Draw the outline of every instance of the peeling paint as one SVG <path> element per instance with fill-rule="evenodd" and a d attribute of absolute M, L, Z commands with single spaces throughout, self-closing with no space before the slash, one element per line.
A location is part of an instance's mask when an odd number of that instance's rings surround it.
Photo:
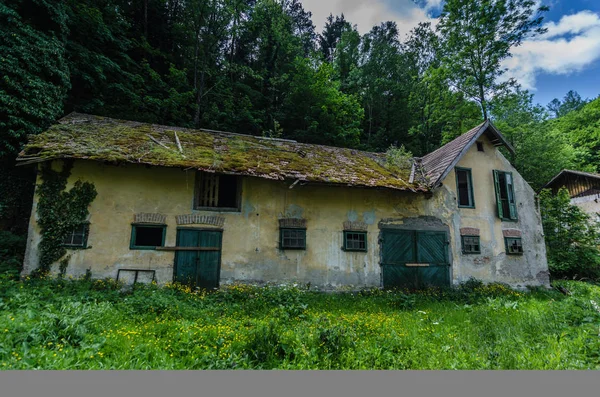
<path fill-rule="evenodd" d="M 475 277 L 487 282 L 496 281 L 517 285 L 547 285 L 547 262 L 540 217 L 535 205 L 533 191 L 494 147 L 483 138 L 485 151 L 470 150 L 457 165 L 472 169 L 476 208 L 457 208 L 454 171 L 450 172 L 443 185 L 427 200 L 422 194 L 408 192 L 314 185 L 295 186 L 292 192 L 282 182 L 244 176 L 242 186 L 242 208 L 241 212 L 194 211 L 195 214 L 225 217 L 221 260 L 221 284 L 236 281 L 308 282 L 316 286 L 337 286 L 376 287 L 381 285 L 379 233 L 382 227 L 448 231 L 452 281 L 456 283 Z M 119 268 L 155 268 L 159 284 L 173 279 L 174 251 L 130 250 L 131 222 L 135 213 L 158 213 L 166 215 L 167 232 L 165 245 L 174 247 L 176 240 L 176 215 L 192 213 L 194 186 L 188 181 L 189 175 L 173 168 L 144 166 L 129 164 L 117 166 L 76 159 L 69 184 L 79 179 L 94 182 L 99 195 L 90 207 L 90 233 L 88 243 L 92 248 L 73 252 L 67 271 L 76 276 L 83 275 L 89 267 L 93 277 L 115 277 Z M 519 205 L 519 222 L 503 222 L 496 216 L 494 188 L 492 178 L 492 169 L 512 170 L 514 177 L 516 198 Z M 279 250 L 279 218 L 284 217 L 307 219 L 307 250 Z M 347 252 L 342 250 L 344 220 L 361 221 L 367 225 L 367 252 Z M 36 267 L 40 236 L 35 213 L 37 198 L 35 196 L 29 228 L 24 273 L 28 273 Z M 480 230 L 482 255 L 465 255 L 461 253 L 460 227 L 472 227 Z M 502 232 L 506 228 L 519 229 L 522 234 L 524 255 L 505 255 Z"/>

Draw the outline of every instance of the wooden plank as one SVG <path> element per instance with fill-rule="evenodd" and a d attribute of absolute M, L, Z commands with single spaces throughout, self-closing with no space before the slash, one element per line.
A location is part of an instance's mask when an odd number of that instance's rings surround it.
<path fill-rule="evenodd" d="M 220 247 L 184 247 L 168 246 L 165 246 L 161 247 L 156 247 L 156 250 L 161 251 L 220 251 Z"/>

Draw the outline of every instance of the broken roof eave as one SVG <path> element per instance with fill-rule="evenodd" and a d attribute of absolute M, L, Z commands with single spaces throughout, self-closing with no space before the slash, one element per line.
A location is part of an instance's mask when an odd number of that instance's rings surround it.
<path fill-rule="evenodd" d="M 58 160 L 80 160 L 114 164 L 117 165 L 122 163 L 155 167 L 162 167 L 180 169 L 184 171 L 191 170 L 239 176 L 252 177 L 276 181 L 293 181 L 294 185 L 299 182 L 301 186 L 309 185 L 359 188 L 394 191 L 417 193 L 430 193 L 429 189 L 423 187 L 405 188 L 377 185 L 358 184 L 353 184 L 345 182 L 330 182 L 304 179 L 291 176 L 285 176 L 278 178 L 264 174 L 255 174 L 247 172 L 238 172 L 222 170 L 218 170 L 192 166 L 187 167 L 179 166 L 164 165 L 141 161 L 139 162 L 132 162 L 121 160 L 116 160 L 94 159 L 80 157 L 62 156 L 56 156 L 54 157 L 48 157 L 32 159 L 17 159 L 18 163 L 15 166 L 24 166 L 43 163 L 44 162 Z"/>

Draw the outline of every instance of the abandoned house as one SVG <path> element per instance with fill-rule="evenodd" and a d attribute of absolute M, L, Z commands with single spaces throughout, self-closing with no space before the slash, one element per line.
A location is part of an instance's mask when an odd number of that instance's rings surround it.
<path fill-rule="evenodd" d="M 140 281 L 154 279 L 159 283 L 178 281 L 212 289 L 230 282 L 298 282 L 326 288 L 342 286 L 365 287 L 416 287 L 457 284 L 472 277 L 488 282 L 503 282 L 516 286 L 549 284 L 544 236 L 534 192 L 498 149 L 503 145 L 510 153 L 513 149 L 488 120 L 428 155 L 398 163 L 388 161 L 385 154 L 224 132 L 178 128 L 72 113 L 40 135 L 32 136 L 19 157 L 19 162 L 59 170 L 69 164 L 68 190 L 78 181 L 91 182 L 98 193 L 89 206 L 89 217 L 62 240 L 69 253 L 50 268 L 57 273 L 60 261 L 66 274 L 80 276 L 90 271 L 93 278 L 108 277 Z M 23 271 L 26 275 L 39 265 L 41 233 L 37 208 L 42 180 L 39 171 Z"/>
<path fill-rule="evenodd" d="M 555 195 L 561 187 L 565 187 L 568 191 L 571 199 L 571 203 L 579 207 L 585 212 L 590 215 L 592 219 L 600 222 L 600 174 L 569 170 L 563 170 L 548 182 L 544 187 L 552 190 Z"/>

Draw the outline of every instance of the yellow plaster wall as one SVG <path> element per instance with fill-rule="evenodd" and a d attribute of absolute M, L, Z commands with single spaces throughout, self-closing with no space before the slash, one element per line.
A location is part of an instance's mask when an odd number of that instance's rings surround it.
<path fill-rule="evenodd" d="M 540 257 L 535 265 L 526 264 L 531 255 L 507 259 L 503 252 L 502 224 L 495 216 L 495 202 L 491 169 L 509 169 L 510 164 L 486 141 L 485 152 L 469 151 L 458 165 L 473 168 L 476 209 L 458 209 L 456 205 L 456 189 L 454 172 L 450 173 L 440 188 L 427 200 L 424 195 L 407 192 L 299 184 L 290 189 L 290 182 L 274 181 L 249 177 L 243 178 L 241 212 L 192 211 L 194 187 L 194 171 L 126 164 L 117 166 L 88 161 L 76 161 L 69 182 L 69 187 L 78 179 L 95 183 L 98 195 L 90 207 L 88 249 L 72 251 L 67 273 L 78 276 L 90 269 L 94 277 L 116 277 L 118 268 L 144 268 L 157 270 L 157 280 L 162 283 L 173 280 L 174 252 L 147 250 L 130 250 L 131 224 L 135 213 L 160 213 L 167 216 L 166 246 L 174 246 L 176 237 L 176 215 L 193 213 L 224 216 L 221 282 L 242 281 L 295 281 L 327 286 L 380 286 L 380 266 L 379 233 L 381 227 L 405 227 L 435 220 L 446 225 L 450 233 L 450 256 L 453 263 L 451 271 L 454 282 L 463 281 L 472 276 L 488 281 L 504 281 L 516 284 L 540 284 L 535 274 L 546 269 L 543 240 L 537 242 L 534 250 Z M 285 216 L 305 218 L 307 223 L 307 251 L 279 250 L 279 218 Z M 347 220 L 368 223 L 368 249 L 367 253 L 343 251 L 343 223 Z M 532 190 L 523 182 L 514 182 L 519 208 L 520 222 L 509 227 L 522 226 L 523 222 L 530 222 L 529 229 L 540 231 L 538 216 L 522 216 L 524 211 L 535 211 Z M 481 231 L 485 252 L 476 258 L 463 256 L 460 251 L 459 227 L 478 227 Z M 39 229 L 35 221 L 35 205 L 34 201 L 24 273 L 36 267 Z M 532 250 L 533 244 L 524 236 L 527 250 Z"/>
<path fill-rule="evenodd" d="M 497 148 L 493 147 L 487 137 L 483 136 L 478 140 L 483 143 L 484 151 L 479 152 L 474 144 L 458 163 L 456 167 L 471 168 L 475 208 L 463 208 L 455 207 L 453 248 L 462 265 L 456 268 L 455 278 L 464 280 L 471 276 L 483 279 L 491 277 L 497 280 L 513 284 L 519 284 L 526 280 L 532 283 L 538 281 L 547 284 L 548 279 L 546 253 L 540 216 L 535 199 L 535 193 Z M 517 204 L 518 222 L 502 221 L 497 215 L 493 170 L 512 171 L 514 181 L 515 199 Z M 472 227 L 480 229 L 482 254 L 461 254 L 460 227 Z M 506 255 L 502 229 L 519 229 L 522 233 L 523 255 Z M 450 192 L 455 203 L 457 203 L 456 175 L 453 169 L 443 183 Z"/>

